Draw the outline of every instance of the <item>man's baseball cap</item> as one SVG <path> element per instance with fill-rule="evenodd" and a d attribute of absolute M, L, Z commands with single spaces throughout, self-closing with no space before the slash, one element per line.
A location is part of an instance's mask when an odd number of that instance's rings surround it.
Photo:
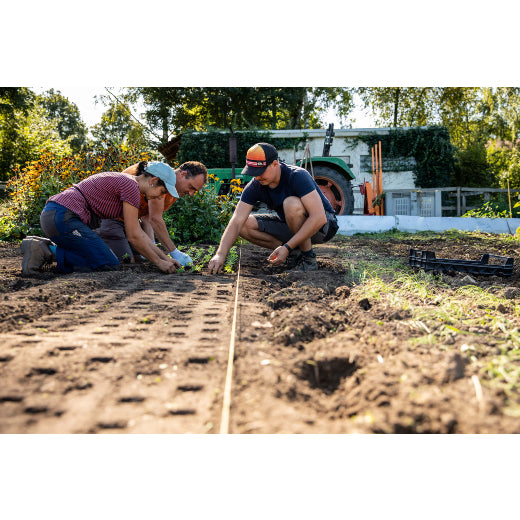
<path fill-rule="evenodd" d="M 175 186 L 176 180 L 176 175 L 174 170 L 168 165 L 162 162 L 152 161 L 145 167 L 145 171 L 156 177 L 157 177 L 163 181 L 168 191 L 173 197 L 178 198 L 178 194 Z"/>
<path fill-rule="evenodd" d="M 278 153 L 275 147 L 267 143 L 258 143 L 248 149 L 246 156 L 246 165 L 242 171 L 242 174 L 254 177 L 260 176 L 272 162 L 278 158 Z"/>

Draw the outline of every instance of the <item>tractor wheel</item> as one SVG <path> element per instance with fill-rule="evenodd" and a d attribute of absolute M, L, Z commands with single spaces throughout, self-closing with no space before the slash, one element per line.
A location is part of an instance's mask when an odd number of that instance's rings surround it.
<path fill-rule="evenodd" d="M 326 166 L 317 166 L 313 168 L 315 180 L 325 197 L 329 201 L 337 215 L 352 215 L 354 207 L 354 199 L 351 181 L 346 179 L 345 177 L 333 169 Z"/>

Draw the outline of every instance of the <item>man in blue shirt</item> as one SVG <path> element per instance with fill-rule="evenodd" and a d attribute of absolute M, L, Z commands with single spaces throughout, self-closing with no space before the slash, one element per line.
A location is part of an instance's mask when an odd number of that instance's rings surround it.
<path fill-rule="evenodd" d="M 316 257 L 311 245 L 326 242 L 334 236 L 338 228 L 336 217 L 332 207 L 319 188 L 315 181 L 305 169 L 281 163 L 278 159 L 278 152 L 272 145 L 265 143 L 258 143 L 248 150 L 246 157 L 246 166 L 241 173 L 254 177 L 245 187 L 233 215 L 222 236 L 218 250 L 208 264 L 208 272 L 217 274 L 224 265 L 227 254 L 239 236 L 254 244 L 273 250 L 267 260 L 274 266 L 285 263 L 290 256 L 294 259 L 296 264 L 293 270 L 310 271 L 318 269 Z M 263 214 L 250 215 L 255 202 L 262 202 L 277 215 Z"/>

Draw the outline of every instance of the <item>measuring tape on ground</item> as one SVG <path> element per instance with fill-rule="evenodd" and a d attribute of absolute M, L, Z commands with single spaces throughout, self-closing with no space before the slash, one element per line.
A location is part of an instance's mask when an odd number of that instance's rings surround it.
<path fill-rule="evenodd" d="M 235 299 L 231 333 L 231 337 L 229 349 L 228 363 L 226 377 L 224 392 L 222 413 L 221 417 L 220 434 L 227 434 L 229 429 L 229 415 L 231 396 L 231 389 L 233 369 L 234 354 L 237 317 L 239 287 L 241 264 L 241 248 L 239 248 L 239 258 L 237 275 Z"/>

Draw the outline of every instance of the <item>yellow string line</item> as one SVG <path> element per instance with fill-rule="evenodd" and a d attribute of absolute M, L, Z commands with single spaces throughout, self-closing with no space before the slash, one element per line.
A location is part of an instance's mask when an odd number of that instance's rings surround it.
<path fill-rule="evenodd" d="M 231 389 L 234 357 L 235 335 L 237 316 L 239 286 L 241 262 L 241 248 L 239 248 L 239 257 L 237 277 L 234 310 L 231 332 L 231 337 L 229 349 L 228 363 L 223 401 L 223 406 L 221 418 L 220 434 L 227 434 L 229 427 L 229 415 L 231 396 Z"/>

